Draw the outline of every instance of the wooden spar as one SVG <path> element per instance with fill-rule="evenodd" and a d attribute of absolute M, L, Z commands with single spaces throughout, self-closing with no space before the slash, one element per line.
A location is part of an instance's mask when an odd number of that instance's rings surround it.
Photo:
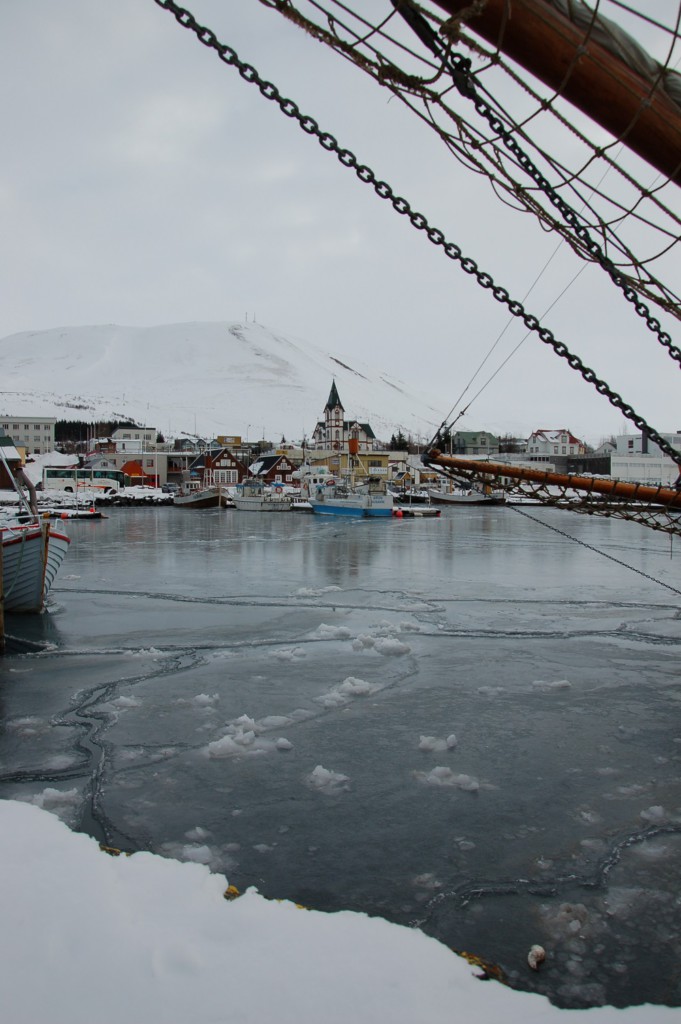
<path fill-rule="evenodd" d="M 664 175 L 681 185 L 681 109 L 665 94 L 660 81 L 654 85 L 640 76 L 616 56 L 592 39 L 585 41 L 583 31 L 542 0 L 483 0 L 480 13 L 465 15 L 467 26 L 576 106 Z M 458 15 L 471 6 L 470 0 L 434 0 L 451 15 Z"/>
<path fill-rule="evenodd" d="M 486 476 L 503 477 L 549 485 L 559 486 L 614 497 L 681 509 L 681 492 L 673 488 L 599 478 L 557 473 L 498 463 L 461 459 L 451 456 L 445 456 L 437 449 L 432 449 L 423 455 L 424 463 L 463 472 Z"/>

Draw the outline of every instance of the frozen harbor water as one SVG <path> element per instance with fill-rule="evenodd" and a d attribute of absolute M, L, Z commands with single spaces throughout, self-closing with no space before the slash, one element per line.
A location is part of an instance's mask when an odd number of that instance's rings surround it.
<path fill-rule="evenodd" d="M 34 801 L 59 813 L 70 825 L 126 850 L 147 849 L 209 864 L 235 884 L 323 909 L 351 908 L 419 926 L 454 948 L 474 952 L 502 968 L 511 984 L 544 992 L 561 1006 L 657 1002 L 681 1005 L 678 876 L 681 859 L 680 558 L 666 538 L 630 524 L 585 518 L 553 509 L 532 509 L 532 518 L 510 508 L 449 510 L 439 520 L 329 521 L 311 516 L 167 509 L 114 510 L 106 521 L 69 523 L 72 544 L 44 617 L 8 620 L 9 650 L 0 665 L 1 797 Z M 547 962 L 535 975 L 524 959 L 533 942 L 546 946 Z"/>

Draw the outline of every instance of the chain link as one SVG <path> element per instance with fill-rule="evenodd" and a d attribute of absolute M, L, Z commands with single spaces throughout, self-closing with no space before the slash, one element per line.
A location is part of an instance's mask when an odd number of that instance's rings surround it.
<path fill-rule="evenodd" d="M 615 285 L 634 306 L 637 313 L 673 359 L 681 365 L 681 350 L 673 345 L 671 337 L 651 314 L 647 306 L 640 300 L 637 292 L 624 278 L 596 240 L 592 238 L 588 228 L 579 215 L 562 197 L 539 170 L 530 157 L 521 147 L 514 133 L 508 130 L 504 122 L 480 94 L 472 71 L 471 59 L 459 54 L 450 55 L 424 17 L 408 4 L 400 4 L 398 0 L 392 0 L 394 6 L 424 43 L 439 60 L 449 73 L 458 92 L 464 97 L 472 101 L 478 114 L 486 120 L 491 129 L 500 139 L 519 164 L 555 208 L 588 250 L 593 259 L 604 269 Z"/>
<path fill-rule="evenodd" d="M 480 270 L 474 260 L 463 255 L 458 245 L 447 241 L 442 231 L 430 225 L 424 215 L 413 210 L 407 200 L 395 194 L 389 184 L 377 179 L 371 168 L 360 163 L 350 150 L 342 148 L 334 136 L 321 130 L 313 117 L 302 114 L 294 102 L 281 96 L 278 89 L 272 84 L 262 79 L 254 67 L 241 61 L 233 49 L 219 42 L 213 32 L 199 24 L 191 13 L 171 0 L 153 0 L 157 5 L 173 14 L 179 24 L 193 32 L 202 44 L 215 51 L 223 62 L 237 69 L 242 78 L 258 87 L 264 97 L 277 103 L 283 114 L 297 121 L 307 134 L 315 137 L 324 149 L 335 154 L 342 165 L 353 170 L 361 182 L 371 185 L 379 197 L 390 201 L 397 213 L 407 216 L 417 230 L 424 231 L 430 242 L 441 248 L 448 258 L 458 263 L 465 272 L 475 277 L 480 286 L 491 291 L 494 298 L 503 305 L 545 344 L 549 346 L 603 396 L 681 468 L 681 454 L 640 415 L 588 367 L 546 328 L 541 326 L 538 318 L 527 312 L 521 302 L 511 299 L 507 290 L 497 285 L 490 275 Z M 470 82 L 463 81 L 460 88 L 469 91 L 462 94 L 475 98 L 475 90 Z"/>

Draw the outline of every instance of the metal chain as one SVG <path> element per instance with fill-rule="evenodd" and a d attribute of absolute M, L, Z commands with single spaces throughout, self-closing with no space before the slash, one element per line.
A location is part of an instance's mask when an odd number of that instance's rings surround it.
<path fill-rule="evenodd" d="M 199 24 L 191 13 L 171 0 L 153 0 L 157 5 L 173 14 L 179 24 L 193 32 L 201 43 L 214 51 L 225 64 L 235 67 L 244 80 L 257 86 L 264 97 L 277 103 L 283 114 L 296 121 L 305 133 L 316 138 L 324 150 L 335 154 L 343 166 L 354 170 L 360 181 L 371 186 L 381 199 L 389 200 L 394 210 L 399 214 L 407 217 L 414 228 L 425 233 L 430 242 L 441 248 L 448 258 L 458 263 L 467 274 L 474 276 L 481 287 L 487 290 L 532 332 L 536 333 L 542 342 L 550 347 L 616 408 L 681 468 L 681 454 L 618 394 L 577 356 L 546 327 L 542 327 L 539 319 L 526 311 L 522 303 L 511 298 L 507 290 L 495 283 L 491 275 L 480 270 L 474 260 L 463 255 L 461 249 L 455 243 L 447 242 L 442 231 L 430 225 L 424 215 L 412 209 L 407 200 L 395 194 L 388 183 L 379 179 L 369 167 L 360 163 L 351 151 L 341 147 L 334 136 L 321 130 L 315 119 L 302 113 L 296 103 L 280 95 L 279 90 L 271 83 L 262 79 L 254 67 L 241 61 L 234 49 L 220 42 L 211 30 Z"/>
<path fill-rule="evenodd" d="M 671 336 L 661 328 L 660 322 L 652 316 L 649 309 L 639 298 L 637 291 L 627 281 L 591 234 L 584 220 L 559 194 L 520 145 L 514 133 L 507 128 L 503 120 L 495 113 L 490 105 L 479 93 L 472 70 L 472 60 L 460 54 L 450 55 L 424 17 L 408 3 L 404 4 L 401 0 L 391 0 L 394 6 L 422 41 L 441 62 L 450 75 L 458 92 L 465 98 L 472 101 L 478 114 L 487 121 L 491 130 L 514 156 L 517 162 L 557 210 L 592 257 L 606 272 L 616 286 L 623 294 L 672 358 L 681 365 L 681 350 L 673 345 Z"/>

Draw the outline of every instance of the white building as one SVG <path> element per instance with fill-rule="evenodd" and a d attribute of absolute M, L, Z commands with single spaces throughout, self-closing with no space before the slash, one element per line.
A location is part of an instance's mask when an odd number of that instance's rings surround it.
<path fill-rule="evenodd" d="M 658 445 L 642 433 L 631 435 L 627 434 L 619 435 L 615 438 L 617 456 L 634 455 L 652 455 L 665 458 Z M 662 438 L 677 450 L 681 451 L 681 431 L 672 433 L 661 434 Z"/>
<path fill-rule="evenodd" d="M 142 427 L 125 427 L 115 430 L 111 436 L 111 440 L 115 443 L 117 452 L 121 452 L 140 453 L 155 449 L 157 433 L 156 428 Z"/>
<path fill-rule="evenodd" d="M 526 453 L 530 460 L 543 462 L 562 457 L 576 456 L 585 454 L 586 446 L 566 428 L 552 430 L 542 429 L 534 432 L 528 439 Z"/>
<path fill-rule="evenodd" d="M 0 427 L 12 440 L 15 446 L 26 450 L 27 454 L 47 454 L 55 449 L 55 418 L 44 418 L 26 415 L 21 417 L 0 416 Z"/>
<path fill-rule="evenodd" d="M 662 453 L 658 445 L 641 433 L 632 435 L 626 434 L 616 436 L 616 449 L 611 458 L 611 474 L 613 478 L 629 481 L 637 481 L 653 485 L 674 485 L 679 475 L 679 467 L 672 459 Z M 681 432 L 660 435 L 673 447 L 681 452 Z"/>

